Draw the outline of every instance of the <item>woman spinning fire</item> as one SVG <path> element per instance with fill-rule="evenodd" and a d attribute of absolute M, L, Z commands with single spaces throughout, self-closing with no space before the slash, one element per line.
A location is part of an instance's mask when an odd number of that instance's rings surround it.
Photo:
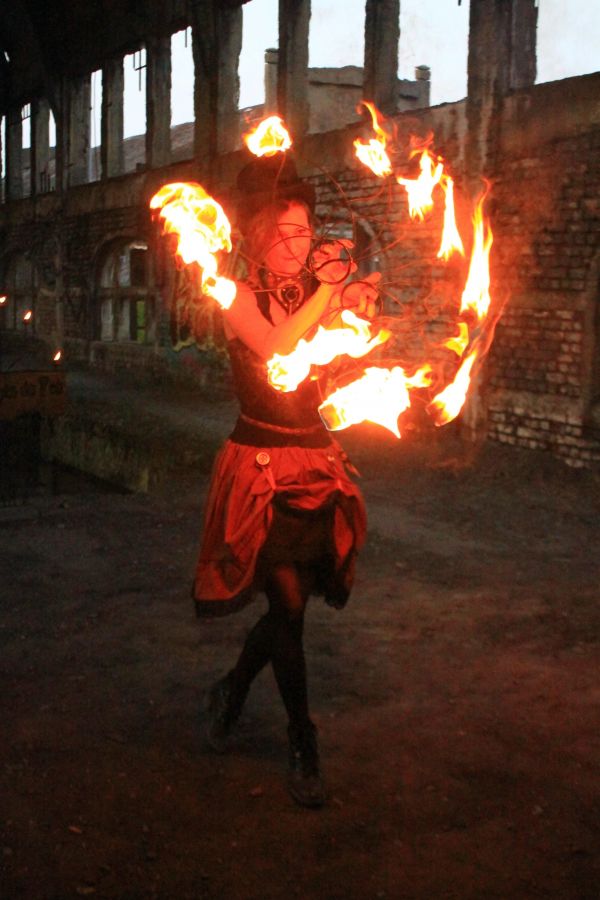
<path fill-rule="evenodd" d="M 326 798 L 320 770 L 316 728 L 309 713 L 303 639 L 304 613 L 310 594 L 323 595 L 326 602 L 337 609 L 345 605 L 353 583 L 356 555 L 364 540 L 366 520 L 362 495 L 347 473 L 341 449 L 331 439 L 319 416 L 319 381 L 306 379 L 293 393 L 278 392 L 268 383 L 266 363 L 275 354 L 287 354 L 320 322 L 328 323 L 339 313 L 341 289 L 355 268 L 349 253 L 350 241 L 313 246 L 311 219 L 315 201 L 313 187 L 299 179 L 289 153 L 253 159 L 238 175 L 238 225 L 244 239 L 243 254 L 247 262 L 247 278 L 237 283 L 236 301 L 223 314 L 234 382 L 241 409 L 237 423 L 215 462 L 205 517 L 205 526 L 194 585 L 194 598 L 199 616 L 226 615 L 246 605 L 258 590 L 265 592 L 269 607 L 250 632 L 235 666 L 209 690 L 206 714 L 208 741 L 213 749 L 222 752 L 256 675 L 270 662 L 289 720 L 289 790 L 295 801 L 304 806 L 320 807 Z M 373 315 L 377 275 L 349 290 L 356 313 Z"/>

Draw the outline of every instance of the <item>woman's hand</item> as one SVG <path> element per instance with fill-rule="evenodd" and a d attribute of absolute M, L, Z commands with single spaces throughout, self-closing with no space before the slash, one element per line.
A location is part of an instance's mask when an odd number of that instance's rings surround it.
<path fill-rule="evenodd" d="M 381 273 L 373 272 L 362 279 L 348 283 L 337 295 L 333 305 L 339 305 L 340 309 L 349 309 L 358 316 L 370 319 L 374 318 L 378 311 L 379 299 L 379 293 L 377 289 L 377 285 L 381 278 Z"/>
<path fill-rule="evenodd" d="M 356 271 L 357 267 L 349 251 L 354 245 L 352 241 L 347 239 L 336 239 L 329 242 L 322 241 L 313 249 L 310 259 L 310 267 L 315 275 L 323 284 L 336 285 L 343 283 L 348 276 Z"/>

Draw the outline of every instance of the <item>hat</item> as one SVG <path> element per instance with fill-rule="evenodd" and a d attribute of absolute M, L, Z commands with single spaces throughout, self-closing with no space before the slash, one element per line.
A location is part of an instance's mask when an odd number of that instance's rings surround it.
<path fill-rule="evenodd" d="M 299 179 L 293 158 L 287 153 L 277 153 L 271 156 L 254 157 L 238 173 L 236 198 L 238 215 L 241 230 L 262 207 L 280 200 L 295 200 L 305 203 L 312 212 L 315 206 L 315 191 L 314 186 Z"/>

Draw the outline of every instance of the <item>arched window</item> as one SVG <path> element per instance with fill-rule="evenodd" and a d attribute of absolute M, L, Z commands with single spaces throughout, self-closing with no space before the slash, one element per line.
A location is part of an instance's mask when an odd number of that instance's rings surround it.
<path fill-rule="evenodd" d="M 99 303 L 99 338 L 103 341 L 131 341 L 143 344 L 154 342 L 156 331 L 156 308 L 151 275 L 150 260 L 147 243 L 135 240 L 125 243 L 113 244 L 106 253 L 100 271 L 98 291 Z"/>
<path fill-rule="evenodd" d="M 1 293 L 6 295 L 7 299 L 3 306 L 4 328 L 23 331 L 28 327 L 33 327 L 34 318 L 31 325 L 26 325 L 24 318 L 26 312 L 31 309 L 34 313 L 35 281 L 35 271 L 32 261 L 22 255 L 11 258 L 6 269 L 6 275 Z"/>

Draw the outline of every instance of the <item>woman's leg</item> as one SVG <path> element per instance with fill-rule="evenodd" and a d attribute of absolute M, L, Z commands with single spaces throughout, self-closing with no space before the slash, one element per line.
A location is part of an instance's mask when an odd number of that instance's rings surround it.
<path fill-rule="evenodd" d="M 233 717 L 237 718 L 242 708 L 252 683 L 258 674 L 271 659 L 274 634 L 274 621 L 270 610 L 261 617 L 248 634 L 238 661 L 229 674 L 231 686 L 231 704 Z"/>
<path fill-rule="evenodd" d="M 307 692 L 306 669 L 303 645 L 304 613 L 308 597 L 297 568 L 292 564 L 278 565 L 270 574 L 265 587 L 270 606 L 269 613 L 273 622 L 273 640 L 271 660 L 275 676 L 289 719 L 289 764 L 288 787 L 295 800 L 302 805 L 314 807 L 323 805 L 325 797 L 320 773 L 316 729 L 309 716 Z"/>
<path fill-rule="evenodd" d="M 295 800 L 302 805 L 315 807 L 323 805 L 325 797 L 320 773 L 316 729 L 309 716 L 303 637 L 304 616 L 308 595 L 297 567 L 292 564 L 279 564 L 272 569 L 265 582 L 265 590 L 269 603 L 269 610 L 257 623 L 249 634 L 236 666 L 212 689 L 209 704 L 208 739 L 215 750 L 224 750 L 229 729 L 239 714 L 253 679 L 270 659 L 277 684 L 289 718 L 288 736 L 290 749 L 288 787 Z"/>
<path fill-rule="evenodd" d="M 209 692 L 208 701 L 206 731 L 207 741 L 216 752 L 225 752 L 230 731 L 240 714 L 252 682 L 256 676 L 271 658 L 274 630 L 270 611 L 258 621 L 250 632 L 235 667 L 223 678 L 215 683 Z"/>
<path fill-rule="evenodd" d="M 265 584 L 265 590 L 269 603 L 269 616 L 272 629 L 272 642 L 271 661 L 276 681 L 291 724 L 301 727 L 305 726 L 309 721 L 306 675 L 306 668 L 303 643 L 304 614 L 308 596 L 302 585 L 297 568 L 292 564 L 279 564 L 269 575 Z"/>
<path fill-rule="evenodd" d="M 304 612 L 308 596 L 302 587 L 296 568 L 292 565 L 278 565 L 266 580 L 265 590 L 269 601 L 269 610 L 255 625 L 248 635 L 238 661 L 227 677 L 230 695 L 230 713 L 232 720 L 238 716 L 254 679 L 269 661 L 273 663 L 274 674 L 291 722 L 303 726 L 308 720 L 308 709 L 306 685 L 306 672 L 302 640 Z"/>

